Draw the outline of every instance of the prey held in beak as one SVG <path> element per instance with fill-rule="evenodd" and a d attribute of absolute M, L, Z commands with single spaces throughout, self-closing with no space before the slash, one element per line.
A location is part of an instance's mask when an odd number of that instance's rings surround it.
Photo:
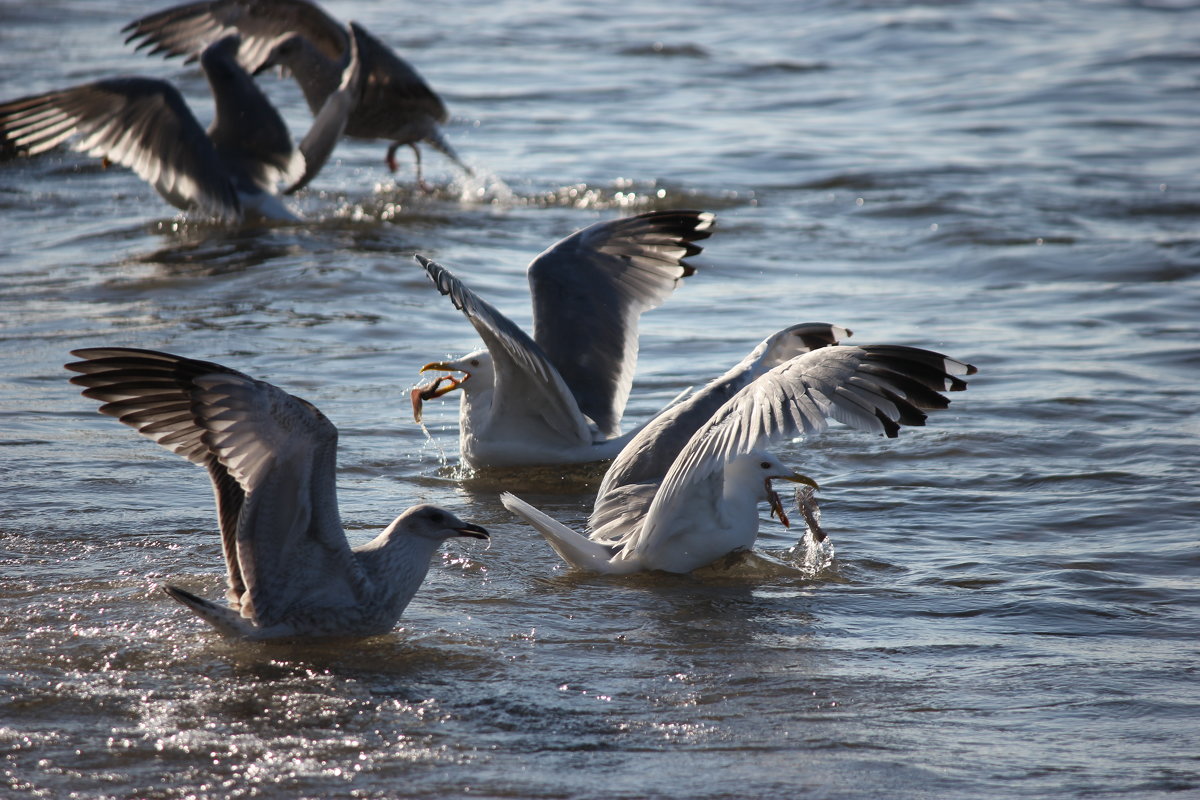
<path fill-rule="evenodd" d="M 428 384 L 413 388 L 411 392 L 411 399 L 415 422 L 421 422 L 423 402 L 443 395 L 458 388 L 470 377 L 470 373 L 442 362 L 434 362 L 421 367 L 422 372 L 434 370 L 460 371 L 464 373 L 461 378 L 451 375 L 445 375 L 439 376 Z"/>
<path fill-rule="evenodd" d="M 767 478 L 764 482 L 767 496 L 767 500 L 771 509 L 771 516 L 777 518 L 785 528 L 790 528 L 790 522 L 785 511 L 779 494 L 772 488 L 771 483 L 772 478 Z M 795 472 L 792 476 L 778 476 L 780 479 L 809 486 L 815 490 L 820 488 L 813 479 Z"/>

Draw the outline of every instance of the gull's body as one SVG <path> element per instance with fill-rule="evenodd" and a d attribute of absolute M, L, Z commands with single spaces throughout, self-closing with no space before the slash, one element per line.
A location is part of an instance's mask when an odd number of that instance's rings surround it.
<path fill-rule="evenodd" d="M 66 365 L 79 374 L 71 382 L 87 387 L 85 396 L 102 401 L 101 413 L 114 416 L 165 447 L 206 468 L 214 486 L 227 574 L 227 606 L 218 605 L 172 585 L 164 589 L 224 635 L 254 640 L 318 636 L 366 636 L 390 632 L 423 581 L 433 554 L 442 541 L 457 536 L 487 538 L 485 529 L 463 522 L 447 511 L 428 505 L 415 506 L 402 513 L 371 542 L 351 548 L 341 525 L 336 499 L 336 428 L 315 406 L 276 387 L 220 365 L 153 351 L 122 348 L 92 348 L 72 352 L 84 360 Z"/>
<path fill-rule="evenodd" d="M 313 114 L 320 112 L 351 60 L 350 37 L 344 27 L 315 3 L 305 0 L 203 0 L 159 11 L 126 25 L 127 42 L 137 42 L 137 49 L 151 48 L 150 53 L 193 57 L 215 39 L 236 30 L 243 38 L 240 60 L 248 71 L 257 72 L 272 64 L 286 68 L 293 74 Z M 441 99 L 409 64 L 382 42 L 359 27 L 358 45 L 363 77 L 348 116 L 344 134 L 352 138 L 390 141 L 386 159 L 390 170 L 396 171 L 395 150 L 408 145 L 415 154 L 418 182 L 422 184 L 420 142 L 424 142 L 445 155 L 467 172 L 471 172 L 445 140 L 440 128 L 450 117 Z"/>
<path fill-rule="evenodd" d="M 595 573 L 625 574 L 652 569 L 685 574 L 729 554 L 751 548 L 759 532 L 758 504 L 766 499 L 783 520 L 781 503 L 769 486 L 773 478 L 815 484 L 785 467 L 768 449 L 773 443 L 823 430 L 831 417 L 850 426 L 895 437 L 901 425 L 923 425 L 926 415 L 921 409 L 945 408 L 949 401 L 938 392 L 962 390 L 967 385 L 955 376 L 974 373 L 974 367 L 930 351 L 896 346 L 818 346 L 763 371 L 773 358 L 769 338 L 745 361 L 698 393 L 696 405 L 680 404 L 639 434 L 610 467 L 590 517 L 588 536 L 580 535 L 509 493 L 501 496 L 505 506 L 535 527 L 569 565 Z M 719 403 L 709 416 L 691 430 L 703 411 Z M 724 403 L 720 397 L 740 383 L 741 387 Z"/>
<path fill-rule="evenodd" d="M 230 35 L 205 48 L 200 59 L 214 97 L 215 115 L 207 131 L 202 128 L 176 89 L 164 81 L 140 77 L 108 79 L 0 104 L 0 147 L 15 154 L 38 155 L 71 138 L 76 149 L 128 167 L 152 185 L 169 204 L 225 222 L 238 222 L 245 218 L 297 219 L 278 198 L 277 183 L 307 180 L 321 165 L 317 161 L 307 164 L 303 155 L 294 147 L 285 123 L 237 60 L 238 38 Z M 338 132 L 328 113 L 306 138 L 313 152 L 333 150 L 323 139 Z"/>
<path fill-rule="evenodd" d="M 594 224 L 556 243 L 529 264 L 528 275 L 534 314 L 534 334 L 529 336 L 440 265 L 418 256 L 436 287 L 464 313 L 483 339 L 487 348 L 456 360 L 430 363 L 422 369 L 464 372 L 463 379 L 441 378 L 427 389 L 413 393 L 425 400 L 461 388 L 460 447 L 463 458 L 472 467 L 524 466 L 596 462 L 614 457 L 634 434 L 622 434 L 620 424 L 636 368 L 639 316 L 660 304 L 693 269 L 684 259 L 702 250 L 695 242 L 710 235 L 713 215 L 694 211 L 664 211 Z M 438 390 L 440 381 L 451 381 L 447 387 Z"/>

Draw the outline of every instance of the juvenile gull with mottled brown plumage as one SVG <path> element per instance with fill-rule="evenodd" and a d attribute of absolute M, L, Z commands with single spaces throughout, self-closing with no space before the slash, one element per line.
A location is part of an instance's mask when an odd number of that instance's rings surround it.
<path fill-rule="evenodd" d="M 336 428 L 315 406 L 272 385 L 220 365 L 155 351 L 124 348 L 87 348 L 72 353 L 83 360 L 65 365 L 79 374 L 71 382 L 86 387 L 83 395 L 104 402 L 100 410 L 207 470 L 214 486 L 227 574 L 228 608 L 171 585 L 163 589 L 226 636 L 255 640 L 323 636 L 367 636 L 390 632 L 425 578 L 433 554 L 443 541 L 458 536 L 487 539 L 487 531 L 433 505 L 417 505 L 406 510 L 369 543 L 350 548 L 341 523 L 336 499 Z"/>

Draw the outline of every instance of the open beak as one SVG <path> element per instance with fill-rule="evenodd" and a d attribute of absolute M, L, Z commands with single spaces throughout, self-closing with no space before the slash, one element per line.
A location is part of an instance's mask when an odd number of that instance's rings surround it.
<path fill-rule="evenodd" d="M 790 522 L 785 512 L 780 496 L 771 486 L 771 478 L 766 478 L 765 484 L 767 499 L 771 509 L 771 516 L 777 518 L 786 528 L 790 528 Z M 812 479 L 797 472 L 789 476 L 779 476 L 780 479 L 809 486 L 815 490 L 819 489 L 818 484 Z"/>
<path fill-rule="evenodd" d="M 415 387 L 411 392 L 411 399 L 415 421 L 419 423 L 422 417 L 422 408 L 423 402 L 443 395 L 460 387 L 464 382 L 470 378 L 470 373 L 445 362 L 433 362 L 422 367 L 421 372 L 436 370 L 444 371 L 463 372 L 463 376 L 459 378 L 452 375 L 441 375 L 428 384 Z"/>
<path fill-rule="evenodd" d="M 486 540 L 490 538 L 488 531 L 482 527 L 471 523 L 466 523 L 463 527 L 455 529 L 458 534 L 462 536 Z"/>

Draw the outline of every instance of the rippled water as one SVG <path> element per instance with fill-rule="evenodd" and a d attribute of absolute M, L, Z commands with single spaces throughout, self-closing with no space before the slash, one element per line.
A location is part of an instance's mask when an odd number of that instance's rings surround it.
<path fill-rule="evenodd" d="M 0 741 L 5 793 L 25 797 L 452 797 L 691 798 L 1162 797 L 1200 794 L 1198 368 L 1200 364 L 1200 5 L 1186 2 L 766 2 L 518 3 L 461 0 L 421 5 L 364 0 L 327 4 L 395 44 L 443 94 L 456 118 L 447 135 L 482 177 L 465 182 L 436 154 L 426 162 L 439 191 L 424 197 L 382 167 L 383 145 L 348 142 L 299 203 L 305 225 L 228 230 L 181 219 L 135 176 L 69 152 L 0 166 Z M 643 323 L 641 364 L 627 420 L 641 420 L 680 390 L 721 372 L 767 333 L 814 319 L 853 327 L 856 340 L 938 348 L 981 367 L 970 389 L 925 427 L 886 441 L 843 429 L 779 448 L 784 460 L 821 481 L 822 521 L 837 552 L 831 564 L 808 573 L 791 532 L 764 517 L 760 562 L 684 577 L 593 578 L 565 572 L 552 550 L 499 506 L 498 491 L 510 488 L 571 525 L 586 519 L 595 474 L 458 474 L 453 403 L 427 404 L 428 434 L 411 421 L 406 395 L 422 363 L 476 347 L 474 331 L 429 285 L 410 257 L 419 251 L 442 261 L 520 322 L 529 322 L 523 266 L 552 241 L 599 218 L 680 205 L 717 211 L 719 224 L 691 280 Z M 224 362 L 313 400 L 339 427 L 343 518 L 359 543 L 415 500 L 440 503 L 493 531 L 493 545 L 451 544 L 394 634 L 359 642 L 270 647 L 226 643 L 152 587 L 167 578 L 216 597 L 223 573 L 206 475 L 101 415 L 67 383 L 68 349 L 97 343 L 151 347 Z M 111 0 L 0 4 L 0 97 L 7 98 L 128 71 L 176 79 L 205 120 L 210 113 L 203 79 L 191 68 L 130 53 L 116 32 L 137 10 Z M 287 82 L 263 81 L 300 132 L 304 102 Z"/>

